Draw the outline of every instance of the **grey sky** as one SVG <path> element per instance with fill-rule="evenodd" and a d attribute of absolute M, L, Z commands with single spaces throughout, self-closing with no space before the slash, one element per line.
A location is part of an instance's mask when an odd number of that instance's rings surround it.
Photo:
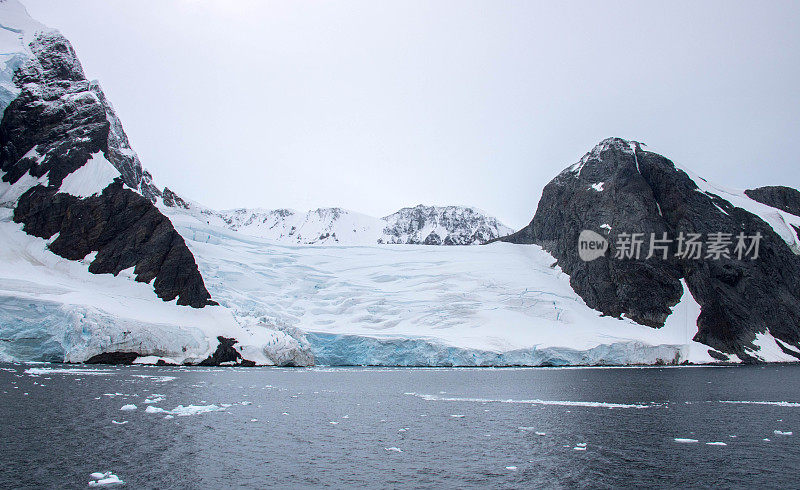
<path fill-rule="evenodd" d="M 779 184 L 800 187 L 800 2 L 665 1 L 661 2 L 385 1 L 61 0 L 23 0 L 33 17 L 60 30 L 74 43 L 88 77 L 98 79 L 116 108 L 135 149 L 158 183 L 214 208 L 253 207 L 304 209 L 335 205 L 378 216 L 415 204 L 467 204 L 480 207 L 517 229 L 531 219 L 544 184 L 606 136 L 637 139 L 720 185 L 739 187 Z"/>

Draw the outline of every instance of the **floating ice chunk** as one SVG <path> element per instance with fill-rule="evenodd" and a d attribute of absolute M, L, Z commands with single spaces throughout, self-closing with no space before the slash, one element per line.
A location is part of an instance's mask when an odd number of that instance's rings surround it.
<path fill-rule="evenodd" d="M 586 447 L 587 445 L 587 443 L 577 443 L 576 446 L 579 447 Z"/>
<path fill-rule="evenodd" d="M 114 420 L 112 420 L 112 423 L 116 425 L 123 425 L 128 423 L 128 421 L 121 421 L 121 422 Z"/>
<path fill-rule="evenodd" d="M 517 471 L 518 469 L 518 467 L 516 466 L 506 466 L 505 468 L 508 470 L 513 471 Z"/>
<path fill-rule="evenodd" d="M 249 421 L 253 422 L 258 422 L 258 419 L 254 418 Z"/>
<path fill-rule="evenodd" d="M 771 442 L 771 439 L 767 438 L 763 438 L 765 439 L 761 439 L 766 442 Z"/>
<path fill-rule="evenodd" d="M 593 189 L 598 192 L 602 192 L 604 189 L 603 187 L 605 182 L 598 182 L 591 185 L 590 188 Z"/>
<path fill-rule="evenodd" d="M 708 445 L 713 446 L 727 446 L 727 444 L 723 442 L 707 442 L 704 444 Z"/>
<path fill-rule="evenodd" d="M 536 432 L 534 433 L 538 436 L 544 436 L 547 434 L 544 432 Z"/>
<path fill-rule="evenodd" d="M 100 473 L 101 472 L 90 473 L 90 477 L 92 480 L 87 484 L 90 486 L 103 486 L 124 485 L 125 482 L 117 476 L 110 472 Z"/>
<path fill-rule="evenodd" d="M 792 436 L 794 432 L 790 431 L 786 432 L 778 430 L 775 430 L 773 431 L 775 435 L 788 436 Z"/>
<path fill-rule="evenodd" d="M 133 404 L 126 404 L 120 408 L 120 410 L 125 411 L 129 411 L 136 410 L 137 408 L 137 406 Z"/>
<path fill-rule="evenodd" d="M 232 406 L 232 404 L 227 403 L 223 403 L 219 405 L 224 408 L 228 408 Z"/>
<path fill-rule="evenodd" d="M 217 411 L 224 411 L 224 408 L 211 404 L 213 405 L 189 405 L 187 406 L 179 405 L 175 408 L 171 410 L 166 410 L 162 408 L 153 406 L 151 405 L 146 408 L 145 413 L 165 413 L 169 415 L 182 416 L 188 416 Z"/>
<path fill-rule="evenodd" d="M 328 422 L 332 425 L 336 425 L 340 423 L 339 422 L 333 421 Z"/>
<path fill-rule="evenodd" d="M 388 452 L 396 452 L 400 453 L 404 452 L 399 448 L 395 447 L 389 447 L 384 449 Z"/>
<path fill-rule="evenodd" d="M 172 419 L 175 417 L 172 415 L 167 415 L 163 418 L 166 419 Z"/>
<path fill-rule="evenodd" d="M 675 438 L 674 441 L 678 443 L 695 443 L 700 442 L 696 439 L 686 438 Z"/>
<path fill-rule="evenodd" d="M 466 416 L 463 414 L 451 414 L 450 416 L 453 418 L 462 418 Z"/>
<path fill-rule="evenodd" d="M 576 451 L 585 451 L 588 449 L 584 446 L 575 446 L 573 449 Z"/>
<path fill-rule="evenodd" d="M 243 401 L 239 403 L 244 406 L 251 405 L 252 405 L 252 402 L 248 401 Z"/>
<path fill-rule="evenodd" d="M 158 403 L 164 400 L 165 396 L 164 395 L 152 394 L 150 398 L 149 396 L 144 402 L 146 404 L 153 404 Z"/>

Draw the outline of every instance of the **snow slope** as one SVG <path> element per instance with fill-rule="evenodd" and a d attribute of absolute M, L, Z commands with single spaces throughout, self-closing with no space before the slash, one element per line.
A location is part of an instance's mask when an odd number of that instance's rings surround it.
<path fill-rule="evenodd" d="M 229 309 L 222 307 L 207 307 L 200 309 L 177 306 L 176 301 L 164 302 L 156 296 L 151 285 L 134 281 L 132 270 L 124 271 L 117 276 L 90 274 L 88 268 L 92 254 L 82 261 L 72 261 L 60 258 L 47 249 L 47 241 L 24 234 L 19 224 L 13 223 L 10 209 L 0 207 L 0 360 L 36 360 L 81 362 L 103 352 L 130 351 L 175 363 L 202 361 L 217 348 L 217 335 L 236 338 L 239 342 L 243 356 L 260 364 L 282 364 L 308 357 L 304 339 L 300 335 L 296 338 L 280 329 L 236 318 Z"/>
<path fill-rule="evenodd" d="M 699 308 L 687 292 L 664 327 L 657 330 L 628 321 L 605 317 L 587 307 L 570 286 L 568 276 L 550 266 L 555 260 L 538 246 L 497 243 L 480 247 L 431 247 L 412 245 L 328 246 L 289 246 L 245 235 L 199 220 L 190 214 L 173 209 L 165 211 L 186 240 L 215 299 L 238 314 L 271 324 L 295 327 L 307 333 L 318 364 L 421 365 L 544 365 L 647 364 L 679 362 L 714 362 L 703 345 L 692 342 Z"/>

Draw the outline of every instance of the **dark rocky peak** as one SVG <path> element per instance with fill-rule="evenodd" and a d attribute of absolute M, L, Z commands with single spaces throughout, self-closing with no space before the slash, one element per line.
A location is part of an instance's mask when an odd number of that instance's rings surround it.
<path fill-rule="evenodd" d="M 779 341 L 796 347 L 800 346 L 800 260 L 789 245 L 762 216 L 735 205 L 695 180 L 665 157 L 643 149 L 643 144 L 610 137 L 599 144 L 579 161 L 562 172 L 545 187 L 534 218 L 528 226 L 505 239 L 509 242 L 538 244 L 555 256 L 575 291 L 592 307 L 607 315 L 628 317 L 639 323 L 657 328 L 661 326 L 683 293 L 682 278 L 702 309 L 695 339 L 720 351 L 751 361 L 756 334 L 768 332 Z M 761 234 L 760 255 L 756 260 L 740 260 L 735 257 L 706 257 L 706 249 L 699 259 L 678 257 L 677 242 L 680 234 L 698 233 L 706 240 L 713 233 L 753 236 Z M 609 241 L 608 253 L 592 261 L 584 261 L 579 257 L 578 240 L 582 230 L 592 230 Z M 641 232 L 643 252 L 640 259 L 618 257 L 625 235 Z M 647 259 L 651 235 L 658 238 L 667 237 L 666 259 L 661 253 Z M 737 204 L 746 207 L 747 199 L 743 194 Z"/>

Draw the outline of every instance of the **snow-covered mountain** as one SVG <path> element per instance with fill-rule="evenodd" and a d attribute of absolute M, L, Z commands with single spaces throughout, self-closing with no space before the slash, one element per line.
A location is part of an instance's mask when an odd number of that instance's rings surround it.
<path fill-rule="evenodd" d="M 511 234 L 513 230 L 492 217 L 473 207 L 457 206 L 438 207 L 421 205 L 411 208 L 405 208 L 384 218 L 377 218 L 340 208 L 322 208 L 306 212 L 299 212 L 288 209 L 267 210 L 255 209 L 238 209 L 226 211 L 214 211 L 193 205 L 190 209 L 201 214 L 208 221 L 248 235 L 288 244 L 362 245 L 379 244 L 469 245 L 480 244 Z"/>
<path fill-rule="evenodd" d="M 506 236 L 511 230 L 475 208 L 416 206 L 379 219 L 336 208 L 300 213 L 287 210 L 213 211 L 157 186 L 141 165 L 99 84 L 86 79 L 72 47 L 62 35 L 31 20 L 18 0 L 0 0 L 0 231 L 0 360 L 217 364 L 521 365 L 672 364 L 687 362 L 800 360 L 800 192 L 786 188 L 764 188 L 743 192 L 716 187 L 636 143 L 614 138 L 604 141 L 547 185 L 532 223 L 502 241 L 474 247 L 424 246 L 476 244 Z M 613 240 L 620 232 L 759 232 L 764 238 L 760 260 L 615 261 L 607 254 L 587 263 L 578 258 L 578 236 L 584 229 Z"/>

